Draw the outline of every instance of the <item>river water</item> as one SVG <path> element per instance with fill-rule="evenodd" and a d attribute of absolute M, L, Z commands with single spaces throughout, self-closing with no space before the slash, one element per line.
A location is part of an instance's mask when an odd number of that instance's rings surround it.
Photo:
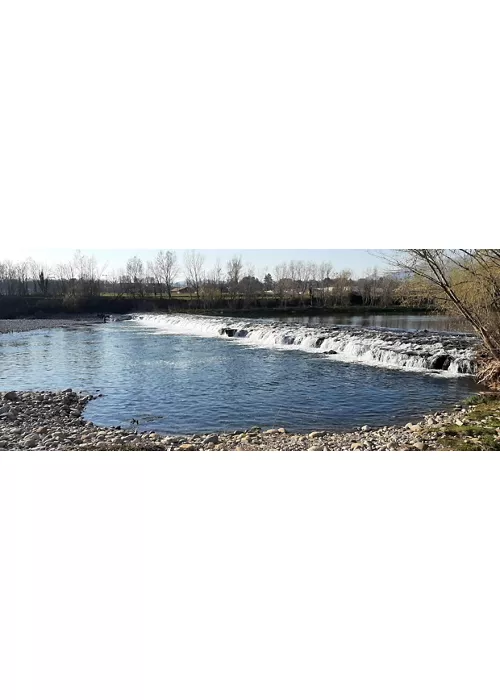
<path fill-rule="evenodd" d="M 85 416 L 97 424 L 130 426 L 133 419 L 139 421 L 139 428 L 168 434 L 236 430 L 258 425 L 262 427 L 285 427 L 289 430 L 334 429 L 346 430 L 366 424 L 374 427 L 390 423 L 405 423 L 427 412 L 446 408 L 474 392 L 476 386 L 469 372 L 473 371 L 474 337 L 458 332 L 454 319 L 425 316 L 375 316 L 367 323 L 367 316 L 271 319 L 259 320 L 145 314 L 126 321 L 85 327 L 54 329 L 0 336 L 0 390 L 69 389 L 103 393 L 103 397 L 89 404 Z"/>

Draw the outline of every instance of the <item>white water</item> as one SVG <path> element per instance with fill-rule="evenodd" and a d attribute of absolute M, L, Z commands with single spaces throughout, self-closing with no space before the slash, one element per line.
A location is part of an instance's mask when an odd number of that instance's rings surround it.
<path fill-rule="evenodd" d="M 470 334 L 416 331 L 416 332 L 346 326 L 312 327 L 298 323 L 288 323 L 279 321 L 220 318 L 192 315 L 138 314 L 133 316 L 133 322 L 155 330 L 159 333 L 208 337 L 220 337 L 230 341 L 280 349 L 294 349 L 312 353 L 325 354 L 333 361 L 354 362 L 391 368 L 418 371 L 433 371 L 447 377 L 474 373 L 474 356 L 478 341 Z"/>

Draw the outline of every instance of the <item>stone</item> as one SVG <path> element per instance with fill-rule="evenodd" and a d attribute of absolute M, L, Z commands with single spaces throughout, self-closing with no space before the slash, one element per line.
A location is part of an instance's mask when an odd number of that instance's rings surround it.
<path fill-rule="evenodd" d="M 420 451 L 423 451 L 427 449 L 427 445 L 423 442 L 419 441 L 421 442 L 416 442 L 414 446 L 415 446 L 416 449 Z"/>
<path fill-rule="evenodd" d="M 194 445 L 190 443 L 186 443 L 179 445 L 178 450 L 181 451 L 195 451 L 195 445 Z"/>
<path fill-rule="evenodd" d="M 352 442 L 350 449 L 354 451 L 357 450 L 361 449 L 363 448 L 363 444 L 358 442 L 354 442 L 353 444 Z"/>
<path fill-rule="evenodd" d="M 16 401 L 18 400 L 18 396 L 17 392 L 13 391 L 9 391 L 4 395 L 4 399 L 5 399 L 8 401 Z"/>
<path fill-rule="evenodd" d="M 309 438 L 313 439 L 323 437 L 326 435 L 326 431 L 314 431 L 309 434 Z"/>
<path fill-rule="evenodd" d="M 219 437 L 216 435 L 212 435 L 208 436 L 204 439 L 202 444 L 207 445 L 213 444 L 214 445 L 219 443 Z"/>
<path fill-rule="evenodd" d="M 309 448 L 308 447 L 308 451 L 327 451 L 325 450 L 327 449 L 322 446 L 313 446 Z"/>
<path fill-rule="evenodd" d="M 364 432 L 365 432 L 369 431 L 369 427 L 368 425 L 364 425 L 363 427 L 362 425 L 361 431 Z"/>

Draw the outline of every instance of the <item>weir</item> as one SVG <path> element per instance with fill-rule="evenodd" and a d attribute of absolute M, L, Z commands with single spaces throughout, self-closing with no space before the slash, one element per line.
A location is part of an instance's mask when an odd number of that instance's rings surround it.
<path fill-rule="evenodd" d="M 279 349 L 294 349 L 327 356 L 332 361 L 355 362 L 391 368 L 427 372 L 435 372 L 445 376 L 470 375 L 476 371 L 475 355 L 479 344 L 476 337 L 470 334 L 429 331 L 411 331 L 338 325 L 321 327 L 273 320 L 252 320 L 232 318 L 219 318 L 193 315 L 137 314 L 132 317 L 133 322 L 155 330 L 160 333 L 222 338 L 229 341 Z"/>

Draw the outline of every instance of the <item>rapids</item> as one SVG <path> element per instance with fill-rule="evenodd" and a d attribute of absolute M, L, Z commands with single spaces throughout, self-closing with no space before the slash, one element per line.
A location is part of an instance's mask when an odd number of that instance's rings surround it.
<path fill-rule="evenodd" d="M 299 322 L 211 317 L 198 315 L 134 314 L 131 322 L 151 329 L 160 334 L 192 335 L 202 337 L 218 337 L 224 340 L 280 350 L 296 350 L 327 355 L 334 362 L 353 362 L 389 368 L 425 372 L 435 372 L 445 376 L 469 375 L 475 372 L 475 353 L 479 341 L 471 334 L 420 330 L 414 331 L 380 328 L 370 328 L 338 325 L 330 326 L 306 325 Z"/>

